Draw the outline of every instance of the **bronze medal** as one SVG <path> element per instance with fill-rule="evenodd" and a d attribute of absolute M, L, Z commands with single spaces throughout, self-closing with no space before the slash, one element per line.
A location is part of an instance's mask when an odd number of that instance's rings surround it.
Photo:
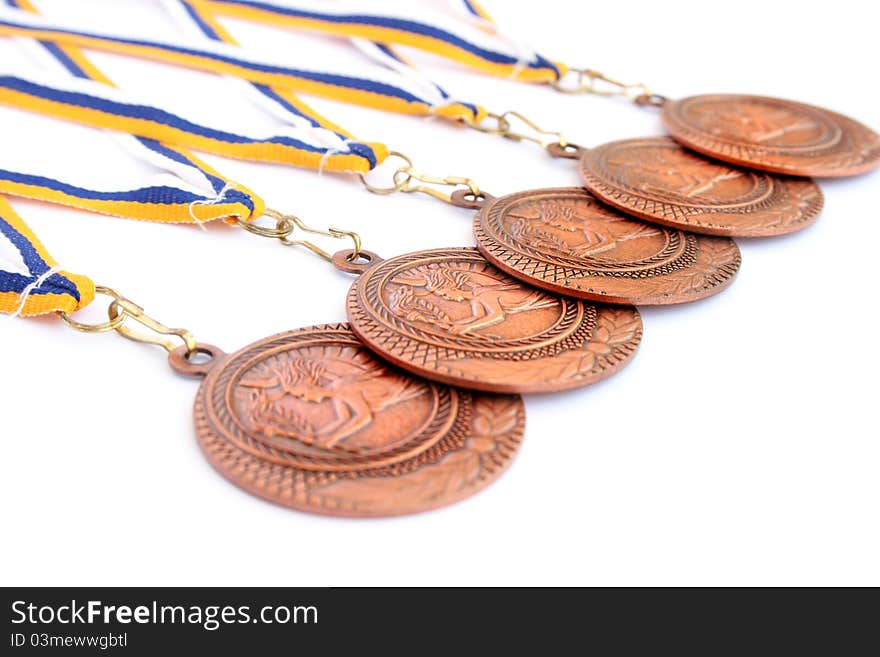
<path fill-rule="evenodd" d="M 605 378 L 622 368 L 633 356 L 641 339 L 642 325 L 638 311 L 631 307 L 608 307 L 552 295 L 519 282 L 491 265 L 474 248 L 453 248 L 422 251 L 381 261 L 376 256 L 370 266 L 345 265 L 349 252 L 338 253 L 333 260 L 341 267 L 361 274 L 349 293 L 347 307 L 352 329 L 367 346 L 383 358 L 411 372 L 442 383 L 491 392 L 549 392 L 585 386 Z"/>
<path fill-rule="evenodd" d="M 580 170 L 586 188 L 602 201 L 629 214 L 651 222 L 710 235 L 757 237 L 785 234 L 805 228 L 815 221 L 823 205 L 823 195 L 815 183 L 807 179 L 784 177 L 737 167 L 704 158 L 683 148 L 672 139 L 657 137 L 617 141 L 580 151 Z"/>
<path fill-rule="evenodd" d="M 474 219 L 474 230 L 479 249 L 490 262 L 506 272 L 533 285 L 559 293 L 595 301 L 630 304 L 671 304 L 697 300 L 721 291 L 732 281 L 740 265 L 740 254 L 737 245 L 728 238 L 703 236 L 640 222 L 602 204 L 588 192 L 580 188 L 536 190 L 509 195 L 488 202 Z"/>
<path fill-rule="evenodd" d="M 666 128 L 675 139 L 691 149 L 726 162 L 778 173 L 801 176 L 838 177 L 860 174 L 880 166 L 880 135 L 849 117 L 804 103 L 760 96 L 716 94 L 695 96 L 663 103 L 662 119 Z"/>
<path fill-rule="evenodd" d="M 447 505 L 474 494 L 494 481 L 511 462 L 523 438 L 524 406 L 518 395 L 493 395 L 460 390 L 412 377 L 381 362 L 354 336 L 347 325 L 337 324 L 297 330 L 267 338 L 226 357 L 216 357 L 208 367 L 192 365 L 178 349 L 170 360 L 179 372 L 206 376 L 198 392 L 194 413 L 198 442 L 209 460 L 223 476 L 254 495 L 293 509 L 338 516 L 390 516 L 419 512 Z"/>

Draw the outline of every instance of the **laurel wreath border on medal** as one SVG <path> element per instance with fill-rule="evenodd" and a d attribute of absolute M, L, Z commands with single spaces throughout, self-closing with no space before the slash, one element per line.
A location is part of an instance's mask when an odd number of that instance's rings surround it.
<path fill-rule="evenodd" d="M 771 175 L 766 172 L 746 169 L 722 162 L 715 162 L 719 165 L 739 169 L 755 181 L 752 191 L 736 200 L 730 201 L 713 201 L 705 199 L 698 201 L 683 201 L 680 196 L 658 192 L 652 192 L 652 198 L 646 198 L 645 192 L 633 188 L 618 178 L 609 174 L 604 162 L 619 148 L 666 148 L 685 149 L 679 143 L 668 137 L 651 137 L 620 140 L 606 143 L 584 152 L 581 158 L 581 173 L 591 179 L 590 187 L 596 186 L 608 193 L 621 192 L 613 196 L 618 199 L 625 195 L 627 201 L 643 201 L 646 205 L 651 204 L 671 207 L 668 214 L 675 218 L 680 214 L 694 214 L 708 212 L 730 214 L 747 214 L 756 209 L 769 209 L 776 205 L 779 198 L 785 196 L 784 189 L 777 185 Z M 692 157 L 703 157 L 693 152 Z"/>
<path fill-rule="evenodd" d="M 656 226 L 657 230 L 663 231 L 666 241 L 664 248 L 654 256 L 630 263 L 605 263 L 588 258 L 567 258 L 535 249 L 514 238 L 503 228 L 502 221 L 511 205 L 523 199 L 534 199 L 546 196 L 561 200 L 567 199 L 584 200 L 585 194 L 589 200 L 601 205 L 597 199 L 581 188 L 552 188 L 512 194 L 495 200 L 475 217 L 474 230 L 477 241 L 496 258 L 528 275 L 537 275 L 544 280 L 547 270 L 553 269 L 553 281 L 573 278 L 596 277 L 612 277 L 638 279 L 667 275 L 684 270 L 693 265 L 697 258 L 697 238 L 678 229 Z M 525 257 L 527 265 L 521 264 Z"/>
<path fill-rule="evenodd" d="M 522 361 L 550 357 L 578 347 L 588 342 L 596 327 L 598 311 L 594 304 L 558 296 L 535 289 L 557 300 L 564 307 L 560 319 L 548 330 L 539 335 L 511 340 L 491 340 L 444 334 L 441 342 L 435 334 L 421 329 L 395 316 L 382 300 L 380 292 L 383 284 L 401 269 L 411 268 L 413 264 L 425 260 L 439 262 L 454 260 L 463 260 L 490 267 L 518 285 L 526 285 L 494 267 L 474 248 L 438 249 L 412 253 L 386 260 L 364 273 L 353 285 L 349 293 L 348 306 L 353 325 L 359 333 L 370 335 L 368 342 L 376 341 L 398 356 L 415 355 L 422 351 L 422 363 L 470 357 L 476 353 L 485 358 Z M 527 348 L 538 341 L 546 343 L 539 347 Z"/>
<path fill-rule="evenodd" d="M 253 354 L 271 350 L 279 344 L 316 343 L 324 332 L 329 342 L 366 349 L 346 324 L 332 324 L 312 327 L 270 337 L 243 349 L 219 365 L 218 374 L 204 380 L 194 404 L 194 417 L 199 444 L 211 464 L 225 477 L 244 490 L 274 503 L 307 512 L 355 517 L 382 517 L 422 512 L 452 504 L 473 495 L 498 478 L 512 463 L 524 437 L 525 409 L 520 396 L 476 393 L 427 382 L 438 389 L 447 389 L 454 398 L 454 421 L 444 423 L 447 433 L 422 452 L 395 463 L 358 469 L 329 471 L 300 468 L 265 457 L 269 452 L 261 445 L 253 452 L 232 441 L 217 423 L 218 417 L 224 419 L 229 427 L 236 427 L 231 408 L 226 402 L 230 383 L 240 370 L 239 360 L 253 360 Z M 421 480 L 412 480 L 422 467 L 429 467 L 431 476 Z M 222 410 L 219 416 L 211 413 L 217 408 Z M 338 486 L 357 485 L 354 490 Z"/>
<path fill-rule="evenodd" d="M 524 436 L 525 410 L 521 398 L 515 395 L 471 394 L 463 390 L 459 394 L 470 398 L 470 429 L 463 445 L 454 452 L 445 452 L 440 458 L 450 455 L 460 457 L 443 462 L 426 460 L 419 465 L 443 468 L 442 476 L 430 478 L 435 487 L 419 487 L 414 490 L 403 479 L 406 475 L 418 473 L 418 468 L 398 472 L 393 470 L 350 472 L 343 478 L 337 474 L 301 470 L 259 458 L 212 433 L 200 440 L 201 447 L 214 468 L 240 488 L 271 502 L 306 512 L 354 517 L 382 517 L 424 512 L 458 502 L 478 492 L 500 477 L 513 462 Z M 378 487 L 379 497 L 365 501 L 359 496 L 347 498 L 334 491 L 334 485 L 348 482 L 373 482 Z M 203 401 L 198 397 L 196 405 L 196 427 L 201 432 L 205 430 Z"/>
<path fill-rule="evenodd" d="M 687 147 L 706 155 L 747 167 L 753 165 L 780 174 L 825 177 L 835 177 L 867 172 L 880 165 L 880 135 L 857 121 L 839 113 L 804 103 L 771 97 L 739 94 L 706 94 L 670 101 L 664 105 L 661 117 L 667 130 Z M 757 101 L 766 105 L 799 111 L 817 122 L 830 137 L 822 141 L 795 146 L 772 146 L 723 137 L 698 128 L 687 120 L 685 112 L 695 103 L 716 102 L 720 100 L 735 102 Z M 799 163 L 787 164 L 774 159 L 787 158 Z"/>
<path fill-rule="evenodd" d="M 685 203 L 681 199 L 656 193 L 649 198 L 644 191 L 636 190 L 605 171 L 603 164 L 604 159 L 612 148 L 646 146 L 684 148 L 669 137 L 652 137 L 614 141 L 585 152 L 580 160 L 580 171 L 586 187 L 602 200 L 625 212 L 637 214 L 647 221 L 663 222 L 670 227 L 696 231 L 721 236 L 768 236 L 791 233 L 816 221 L 824 205 L 824 197 L 818 185 L 805 178 L 775 177 L 767 172 L 746 169 L 725 163 L 725 165 L 740 169 L 765 185 L 766 193 L 755 193 L 753 199 L 734 203 Z M 790 199 L 798 211 L 796 217 L 784 223 L 785 231 L 749 227 L 724 227 L 712 223 L 712 215 L 740 215 L 744 217 L 757 212 L 777 208 L 784 199 Z M 809 195 L 801 193 L 800 187 L 807 185 Z"/>
<path fill-rule="evenodd" d="M 441 457 L 447 451 L 461 446 L 466 437 L 470 420 L 470 395 L 461 396 L 462 392 L 428 381 L 424 382 L 437 393 L 438 403 L 434 417 L 422 432 L 406 445 L 399 446 L 379 456 L 358 456 L 351 454 L 325 462 L 318 458 L 292 453 L 267 444 L 249 434 L 235 415 L 232 405 L 231 390 L 245 369 L 262 355 L 281 347 L 295 348 L 298 344 L 333 343 L 366 349 L 345 324 L 334 324 L 280 334 L 246 347 L 232 356 L 207 377 L 199 391 L 197 406 L 201 406 L 202 426 L 218 439 L 261 460 L 311 473 L 323 480 L 354 475 L 381 475 L 404 471 Z M 432 443 L 429 448 L 413 456 L 408 456 L 420 444 Z M 436 438 L 451 419 L 452 423 L 440 439 Z M 385 465 L 369 465 L 379 460 Z"/>

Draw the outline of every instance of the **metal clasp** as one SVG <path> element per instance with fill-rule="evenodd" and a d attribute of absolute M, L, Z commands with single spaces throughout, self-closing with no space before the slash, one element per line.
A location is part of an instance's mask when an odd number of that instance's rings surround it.
<path fill-rule="evenodd" d="M 96 293 L 110 297 L 112 300 L 108 308 L 109 321 L 97 323 L 85 323 L 74 320 L 71 316 L 64 312 L 59 313 L 62 320 L 70 327 L 80 332 L 95 333 L 114 331 L 126 338 L 137 342 L 158 345 L 170 353 L 178 348 L 177 342 L 166 337 L 175 336 L 182 340 L 188 355 L 198 351 L 198 344 L 192 333 L 185 329 L 170 328 L 145 313 L 144 309 L 111 288 L 103 286 L 96 286 Z M 128 320 L 138 323 L 156 335 L 152 335 L 132 330 L 127 324 Z"/>
<path fill-rule="evenodd" d="M 396 169 L 392 176 L 392 185 L 383 187 L 374 185 L 369 182 L 364 174 L 359 174 L 359 178 L 367 190 L 373 193 L 385 195 L 399 192 L 406 193 L 424 193 L 447 203 L 453 204 L 453 195 L 458 188 L 465 188 L 468 192 L 476 197 L 482 196 L 482 192 L 473 179 L 457 176 L 436 176 L 420 172 L 414 169 L 412 160 L 408 156 L 396 151 L 391 151 L 388 156 L 402 159 L 404 164 Z M 449 192 L 429 185 L 453 188 Z M 425 184 L 415 184 L 416 182 Z"/>
<path fill-rule="evenodd" d="M 528 118 L 519 112 L 510 110 L 499 114 L 489 112 L 486 118 L 493 122 L 487 125 L 483 123 L 467 123 L 468 126 L 485 133 L 496 134 L 515 141 L 527 140 L 545 147 L 552 143 L 557 143 L 564 148 L 569 142 L 561 132 L 545 130 Z M 532 133 L 514 130 L 512 120 L 522 123 Z"/>
<path fill-rule="evenodd" d="M 362 240 L 356 232 L 334 228 L 320 229 L 309 226 L 305 222 L 295 215 L 285 214 L 275 210 L 267 209 L 264 214 L 275 221 L 275 226 L 265 226 L 252 222 L 238 221 L 238 225 L 253 234 L 279 240 L 284 246 L 302 246 L 328 261 L 332 261 L 332 255 L 311 241 L 292 238 L 297 230 L 308 233 L 338 239 L 350 239 L 353 243 L 353 259 L 357 259 L 362 251 Z"/>
<path fill-rule="evenodd" d="M 574 94 L 586 93 L 605 96 L 620 96 L 633 100 L 641 96 L 652 96 L 651 90 L 644 83 L 625 83 L 610 77 L 598 71 L 584 68 L 572 68 L 568 71 L 576 77 L 574 86 L 566 85 L 564 81 L 566 76 L 550 84 L 555 89 L 563 93 Z"/>

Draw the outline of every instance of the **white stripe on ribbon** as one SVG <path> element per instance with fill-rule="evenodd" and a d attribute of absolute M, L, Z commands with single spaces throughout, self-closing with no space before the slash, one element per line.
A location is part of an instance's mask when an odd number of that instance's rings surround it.
<path fill-rule="evenodd" d="M 297 70 L 321 78 L 325 76 L 342 76 L 355 82 L 359 79 L 389 86 L 417 98 L 422 102 L 432 107 L 442 104 L 444 100 L 441 94 L 412 83 L 406 78 L 382 66 L 365 64 L 362 57 L 353 49 L 350 57 L 346 58 L 332 39 L 298 34 L 295 42 L 290 41 L 290 34 L 285 34 L 285 47 L 279 53 L 279 48 L 269 47 L 264 43 L 268 37 L 245 42 L 246 49 L 212 40 L 206 36 L 197 42 L 187 42 L 185 34 L 175 41 L 164 38 L 150 29 L 150 25 L 131 20 L 126 21 L 124 12 L 111 28 L 107 26 L 108 21 L 102 21 L 102 28 L 95 29 L 93 12 L 87 12 L 78 20 L 73 19 L 55 20 L 20 10 L 0 6 L 0 20 L 27 29 L 73 31 L 81 34 L 109 40 L 130 39 L 148 42 L 153 46 L 173 52 L 178 51 L 184 43 L 186 49 L 208 57 L 226 58 L 254 66 L 269 66 L 287 70 L 293 75 Z M 305 57 L 293 55 L 308 50 L 308 62 L 321 61 L 324 66 L 317 68 L 304 61 Z M 193 29 L 188 18 L 187 28 L 175 27 L 179 31 L 185 29 L 187 34 Z M 158 14 L 163 14 L 157 0 L 153 0 Z M 291 59 L 298 61 L 292 66 Z"/>

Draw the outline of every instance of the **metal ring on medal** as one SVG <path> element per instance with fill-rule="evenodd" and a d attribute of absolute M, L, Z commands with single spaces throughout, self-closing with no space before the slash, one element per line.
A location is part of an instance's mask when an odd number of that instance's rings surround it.
<path fill-rule="evenodd" d="M 748 95 L 717 94 L 695 96 L 665 103 L 662 112 L 663 124 L 675 139 L 691 149 L 726 162 L 783 174 L 820 177 L 843 177 L 867 172 L 880 166 L 880 135 L 866 126 L 844 115 L 811 105 L 782 99 Z"/>
<path fill-rule="evenodd" d="M 671 138 L 655 137 L 616 141 L 582 151 L 580 162 L 581 175 L 587 189 L 602 201 L 630 215 L 655 223 L 703 234 L 736 237 L 763 237 L 790 233 L 812 225 L 823 207 L 823 196 L 818 186 L 808 179 L 779 176 L 714 161 L 687 150 Z"/>
<path fill-rule="evenodd" d="M 494 481 L 507 467 L 519 448 L 524 428 L 524 406 L 519 396 L 484 394 L 458 390 L 408 375 L 378 360 L 343 323 L 302 329 L 267 338 L 235 353 L 212 368 L 199 389 L 194 414 L 199 444 L 215 468 L 235 484 L 258 496 L 287 507 L 321 514 L 362 517 L 408 514 L 440 507 L 470 496 Z"/>
<path fill-rule="evenodd" d="M 406 370 L 451 385 L 491 392 L 548 392 L 585 386 L 614 374 L 634 356 L 641 338 L 642 324 L 638 311 L 632 307 L 611 307 L 553 295 L 522 283 L 489 264 L 476 248 L 448 248 L 423 251 L 391 258 L 366 269 L 352 286 L 347 303 L 349 319 L 353 330 L 375 353 Z"/>
<path fill-rule="evenodd" d="M 478 213 L 474 221 L 474 232 L 480 250 L 491 263 L 515 277 L 542 288 L 590 300 L 630 304 L 671 304 L 697 300 L 720 292 L 733 280 L 741 261 L 738 246 L 728 238 L 698 235 L 639 221 L 603 204 L 581 187 L 526 191 L 495 199 Z"/>

